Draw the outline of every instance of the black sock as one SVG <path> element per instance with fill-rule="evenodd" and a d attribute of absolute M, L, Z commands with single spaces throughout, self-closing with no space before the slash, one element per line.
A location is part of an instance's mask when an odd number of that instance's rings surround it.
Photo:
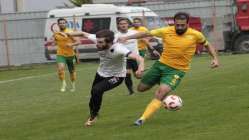
<path fill-rule="evenodd" d="M 89 103 L 90 111 L 90 115 L 92 119 L 96 117 L 97 115 L 98 117 L 98 113 L 100 109 L 101 108 L 102 98 L 104 91 L 102 91 L 102 89 L 96 86 L 95 86 L 92 88 L 90 101 Z"/>
<path fill-rule="evenodd" d="M 133 94 L 134 90 L 133 92 L 133 83 L 131 78 L 131 74 L 128 74 L 127 72 L 125 79 L 125 83 L 128 89 L 130 94 Z"/>

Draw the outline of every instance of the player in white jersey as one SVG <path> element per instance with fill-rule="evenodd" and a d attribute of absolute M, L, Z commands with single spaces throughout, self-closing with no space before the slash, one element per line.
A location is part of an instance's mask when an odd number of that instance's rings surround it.
<path fill-rule="evenodd" d="M 136 71 L 136 75 L 137 77 L 141 77 L 144 70 L 144 59 L 137 54 L 132 52 L 118 43 L 113 44 L 114 38 L 114 32 L 113 32 L 109 30 L 102 30 L 98 32 L 97 31 L 96 35 L 83 32 L 80 32 L 68 33 L 73 36 L 78 36 L 80 35 L 85 37 L 95 42 L 96 42 L 98 51 L 100 58 L 100 63 L 94 80 L 92 85 L 90 102 L 89 103 L 90 112 L 90 116 L 87 121 L 86 120 L 85 126 L 91 126 L 96 120 L 101 106 L 103 94 L 105 92 L 114 88 L 121 84 L 126 75 L 126 61 L 127 57 L 135 60 L 139 62 L 138 70 Z"/>
<path fill-rule="evenodd" d="M 126 67 L 127 71 L 125 79 L 125 82 L 127 89 L 128 87 L 129 93 L 131 96 L 134 92 L 133 87 L 133 83 L 131 74 L 132 72 L 135 73 L 137 71 L 138 67 L 137 61 L 136 61 L 132 59 L 127 59 L 127 65 Z M 119 30 L 119 32 L 115 34 L 115 38 L 118 38 L 127 36 L 132 35 L 138 33 L 137 31 L 133 30 L 129 30 L 129 19 L 125 18 L 119 18 L 117 22 L 118 32 Z M 128 49 L 129 50 L 135 53 L 135 54 L 139 54 L 138 47 L 138 43 L 137 39 L 132 39 L 125 42 L 122 45 Z"/>

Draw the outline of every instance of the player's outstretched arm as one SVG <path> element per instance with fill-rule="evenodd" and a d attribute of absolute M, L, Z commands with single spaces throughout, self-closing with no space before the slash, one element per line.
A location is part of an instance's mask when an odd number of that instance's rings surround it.
<path fill-rule="evenodd" d="M 134 39 L 138 39 L 146 37 L 152 37 L 152 35 L 148 32 L 138 32 L 138 33 L 128 36 L 118 38 L 118 40 L 117 41 L 121 43 L 125 43 L 127 40 Z"/>
<path fill-rule="evenodd" d="M 136 72 L 136 78 L 141 78 L 143 74 L 144 68 L 144 58 L 139 55 L 135 53 L 131 53 L 127 56 L 130 58 L 137 61 L 139 65 L 138 68 L 138 70 Z"/>
<path fill-rule="evenodd" d="M 90 34 L 86 32 L 80 31 L 74 31 L 76 32 L 67 33 L 68 35 L 73 36 L 77 36 L 86 37 L 87 38 Z"/>
<path fill-rule="evenodd" d="M 219 62 L 218 57 L 216 51 L 216 50 L 212 45 L 208 44 L 206 45 L 205 46 L 209 53 L 212 58 L 211 63 L 211 68 L 215 68 L 219 66 Z"/>

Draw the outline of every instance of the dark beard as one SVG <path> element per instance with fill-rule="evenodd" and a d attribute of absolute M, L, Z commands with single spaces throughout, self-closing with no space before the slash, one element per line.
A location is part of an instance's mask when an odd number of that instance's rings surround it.
<path fill-rule="evenodd" d="M 176 32 L 178 35 L 182 35 L 188 30 L 186 29 L 182 30 L 176 30 Z"/>
<path fill-rule="evenodd" d="M 99 48 L 97 47 L 98 52 L 99 51 L 102 51 L 107 49 L 110 48 L 108 45 L 103 46 L 105 47 Z"/>

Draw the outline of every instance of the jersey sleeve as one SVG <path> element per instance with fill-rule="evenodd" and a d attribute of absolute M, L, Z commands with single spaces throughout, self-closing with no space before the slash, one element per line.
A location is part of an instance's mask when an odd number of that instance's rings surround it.
<path fill-rule="evenodd" d="M 149 33 L 154 36 L 162 38 L 163 36 L 164 28 L 158 28 L 160 29 L 155 29 L 150 31 Z"/>
<path fill-rule="evenodd" d="M 142 30 L 144 32 L 148 32 L 149 30 L 145 27 L 143 27 Z"/>
<path fill-rule="evenodd" d="M 128 48 L 122 46 L 122 45 L 123 44 L 117 43 L 114 49 L 114 53 L 117 55 L 119 55 L 128 56 L 131 52 L 131 51 L 127 49 Z"/>
<path fill-rule="evenodd" d="M 197 32 L 196 36 L 197 34 L 197 43 L 201 44 L 205 46 L 207 46 L 209 43 L 206 39 L 204 35 L 200 32 Z"/>

